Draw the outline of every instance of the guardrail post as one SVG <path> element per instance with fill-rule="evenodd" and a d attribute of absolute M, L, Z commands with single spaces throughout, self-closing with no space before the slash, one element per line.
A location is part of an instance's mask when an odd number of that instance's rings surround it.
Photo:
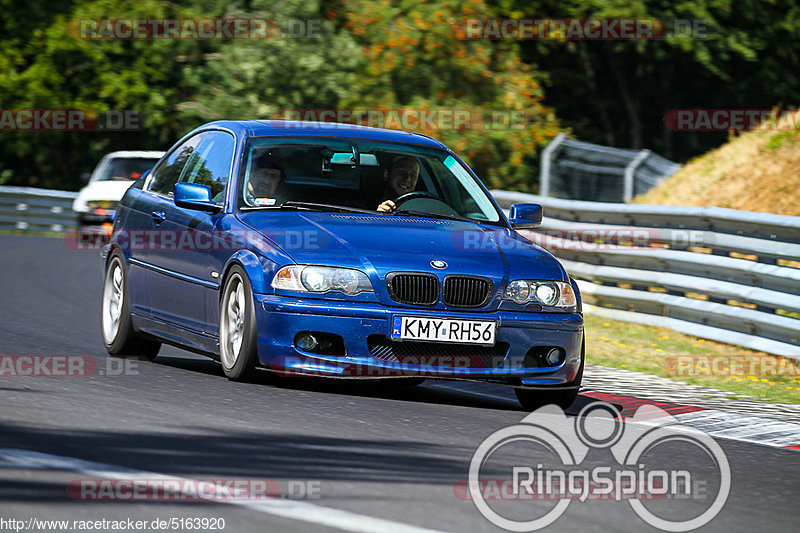
<path fill-rule="evenodd" d="M 626 166 L 624 176 L 624 184 L 623 201 L 627 203 L 633 198 L 634 188 L 634 177 L 636 169 L 649 155 L 651 151 L 644 149 Z"/>
<path fill-rule="evenodd" d="M 551 157 L 556 148 L 566 139 L 566 133 L 559 133 L 542 152 L 540 174 L 540 196 L 549 196 Z"/>

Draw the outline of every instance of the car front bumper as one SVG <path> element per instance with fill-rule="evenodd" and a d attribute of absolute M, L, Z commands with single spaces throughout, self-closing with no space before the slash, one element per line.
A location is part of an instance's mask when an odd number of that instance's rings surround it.
<path fill-rule="evenodd" d="M 491 381 L 516 386 L 540 387 L 570 384 L 575 380 L 582 362 L 583 318 L 580 313 L 546 313 L 505 311 L 483 312 L 457 312 L 425 309 L 391 308 L 375 303 L 301 299 L 273 295 L 255 294 L 255 301 L 258 331 L 258 351 L 261 364 L 282 375 L 308 375 L 344 378 L 378 378 L 411 377 Z M 471 320 L 492 320 L 498 323 L 495 342 L 509 346 L 499 364 L 488 364 L 479 357 L 464 357 L 465 345 L 436 343 L 436 355 L 421 353 L 411 357 L 405 356 L 389 361 L 378 358 L 370 349 L 370 342 L 380 338 L 385 343 L 398 342 L 388 339 L 393 315 Z M 303 351 L 295 345 L 295 335 L 305 331 L 339 335 L 344 341 L 346 355 L 327 355 Z M 526 354 L 532 349 L 559 347 L 565 354 L 557 366 L 523 366 Z M 448 347 L 453 348 L 455 355 L 448 355 Z"/>

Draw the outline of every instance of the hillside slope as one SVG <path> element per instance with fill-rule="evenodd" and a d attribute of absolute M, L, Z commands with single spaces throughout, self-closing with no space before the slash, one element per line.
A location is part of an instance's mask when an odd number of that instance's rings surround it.
<path fill-rule="evenodd" d="M 633 198 L 635 203 L 670 205 L 715 206 L 754 211 L 800 216 L 800 137 L 800 130 L 771 131 L 762 129 L 743 133 L 722 146 L 690 161 L 680 171 L 646 194 Z"/>

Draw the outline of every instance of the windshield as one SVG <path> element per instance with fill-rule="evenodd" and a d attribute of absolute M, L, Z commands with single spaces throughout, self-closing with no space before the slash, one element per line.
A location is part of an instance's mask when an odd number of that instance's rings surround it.
<path fill-rule="evenodd" d="M 479 222 L 499 223 L 500 216 L 489 198 L 467 169 L 455 158 L 443 150 L 401 144 L 339 138 L 290 138 L 261 137 L 252 139 L 246 148 L 238 203 L 241 208 L 314 208 L 322 210 L 345 208 L 418 216 L 464 219 Z M 358 157 L 359 165 L 351 164 Z"/>
<path fill-rule="evenodd" d="M 152 168 L 159 159 L 158 157 L 152 158 L 129 158 L 117 157 L 108 161 L 101 170 L 100 174 L 96 181 L 121 180 L 135 180 L 140 178 L 147 170 Z"/>

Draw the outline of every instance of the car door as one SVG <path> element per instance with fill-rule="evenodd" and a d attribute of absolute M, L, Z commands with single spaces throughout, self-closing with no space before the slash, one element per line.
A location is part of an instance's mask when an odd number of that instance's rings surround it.
<path fill-rule="evenodd" d="M 158 280 L 161 274 L 156 273 L 152 258 L 158 255 L 158 251 L 162 246 L 166 236 L 162 227 L 166 217 L 166 211 L 171 201 L 170 195 L 188 160 L 202 139 L 203 132 L 185 140 L 171 150 L 168 154 L 153 170 L 143 188 L 142 201 L 137 204 L 136 223 L 136 232 L 129 237 L 131 249 L 136 251 L 135 260 L 144 267 L 145 302 L 150 316 L 154 316 L 151 284 Z"/>
<path fill-rule="evenodd" d="M 209 322 L 206 302 L 215 302 L 221 269 L 219 249 L 224 249 L 224 243 L 215 228 L 225 214 L 178 207 L 170 197 L 164 201 L 164 220 L 161 225 L 162 246 L 151 250 L 151 263 L 157 268 L 153 273 L 150 285 L 150 300 L 154 317 L 200 332 L 213 335 L 217 335 L 217 324 Z M 221 130 L 207 130 L 189 157 L 177 181 L 207 185 L 211 191 L 211 197 L 223 206 L 226 186 L 229 181 L 236 139 L 232 134 Z"/>

